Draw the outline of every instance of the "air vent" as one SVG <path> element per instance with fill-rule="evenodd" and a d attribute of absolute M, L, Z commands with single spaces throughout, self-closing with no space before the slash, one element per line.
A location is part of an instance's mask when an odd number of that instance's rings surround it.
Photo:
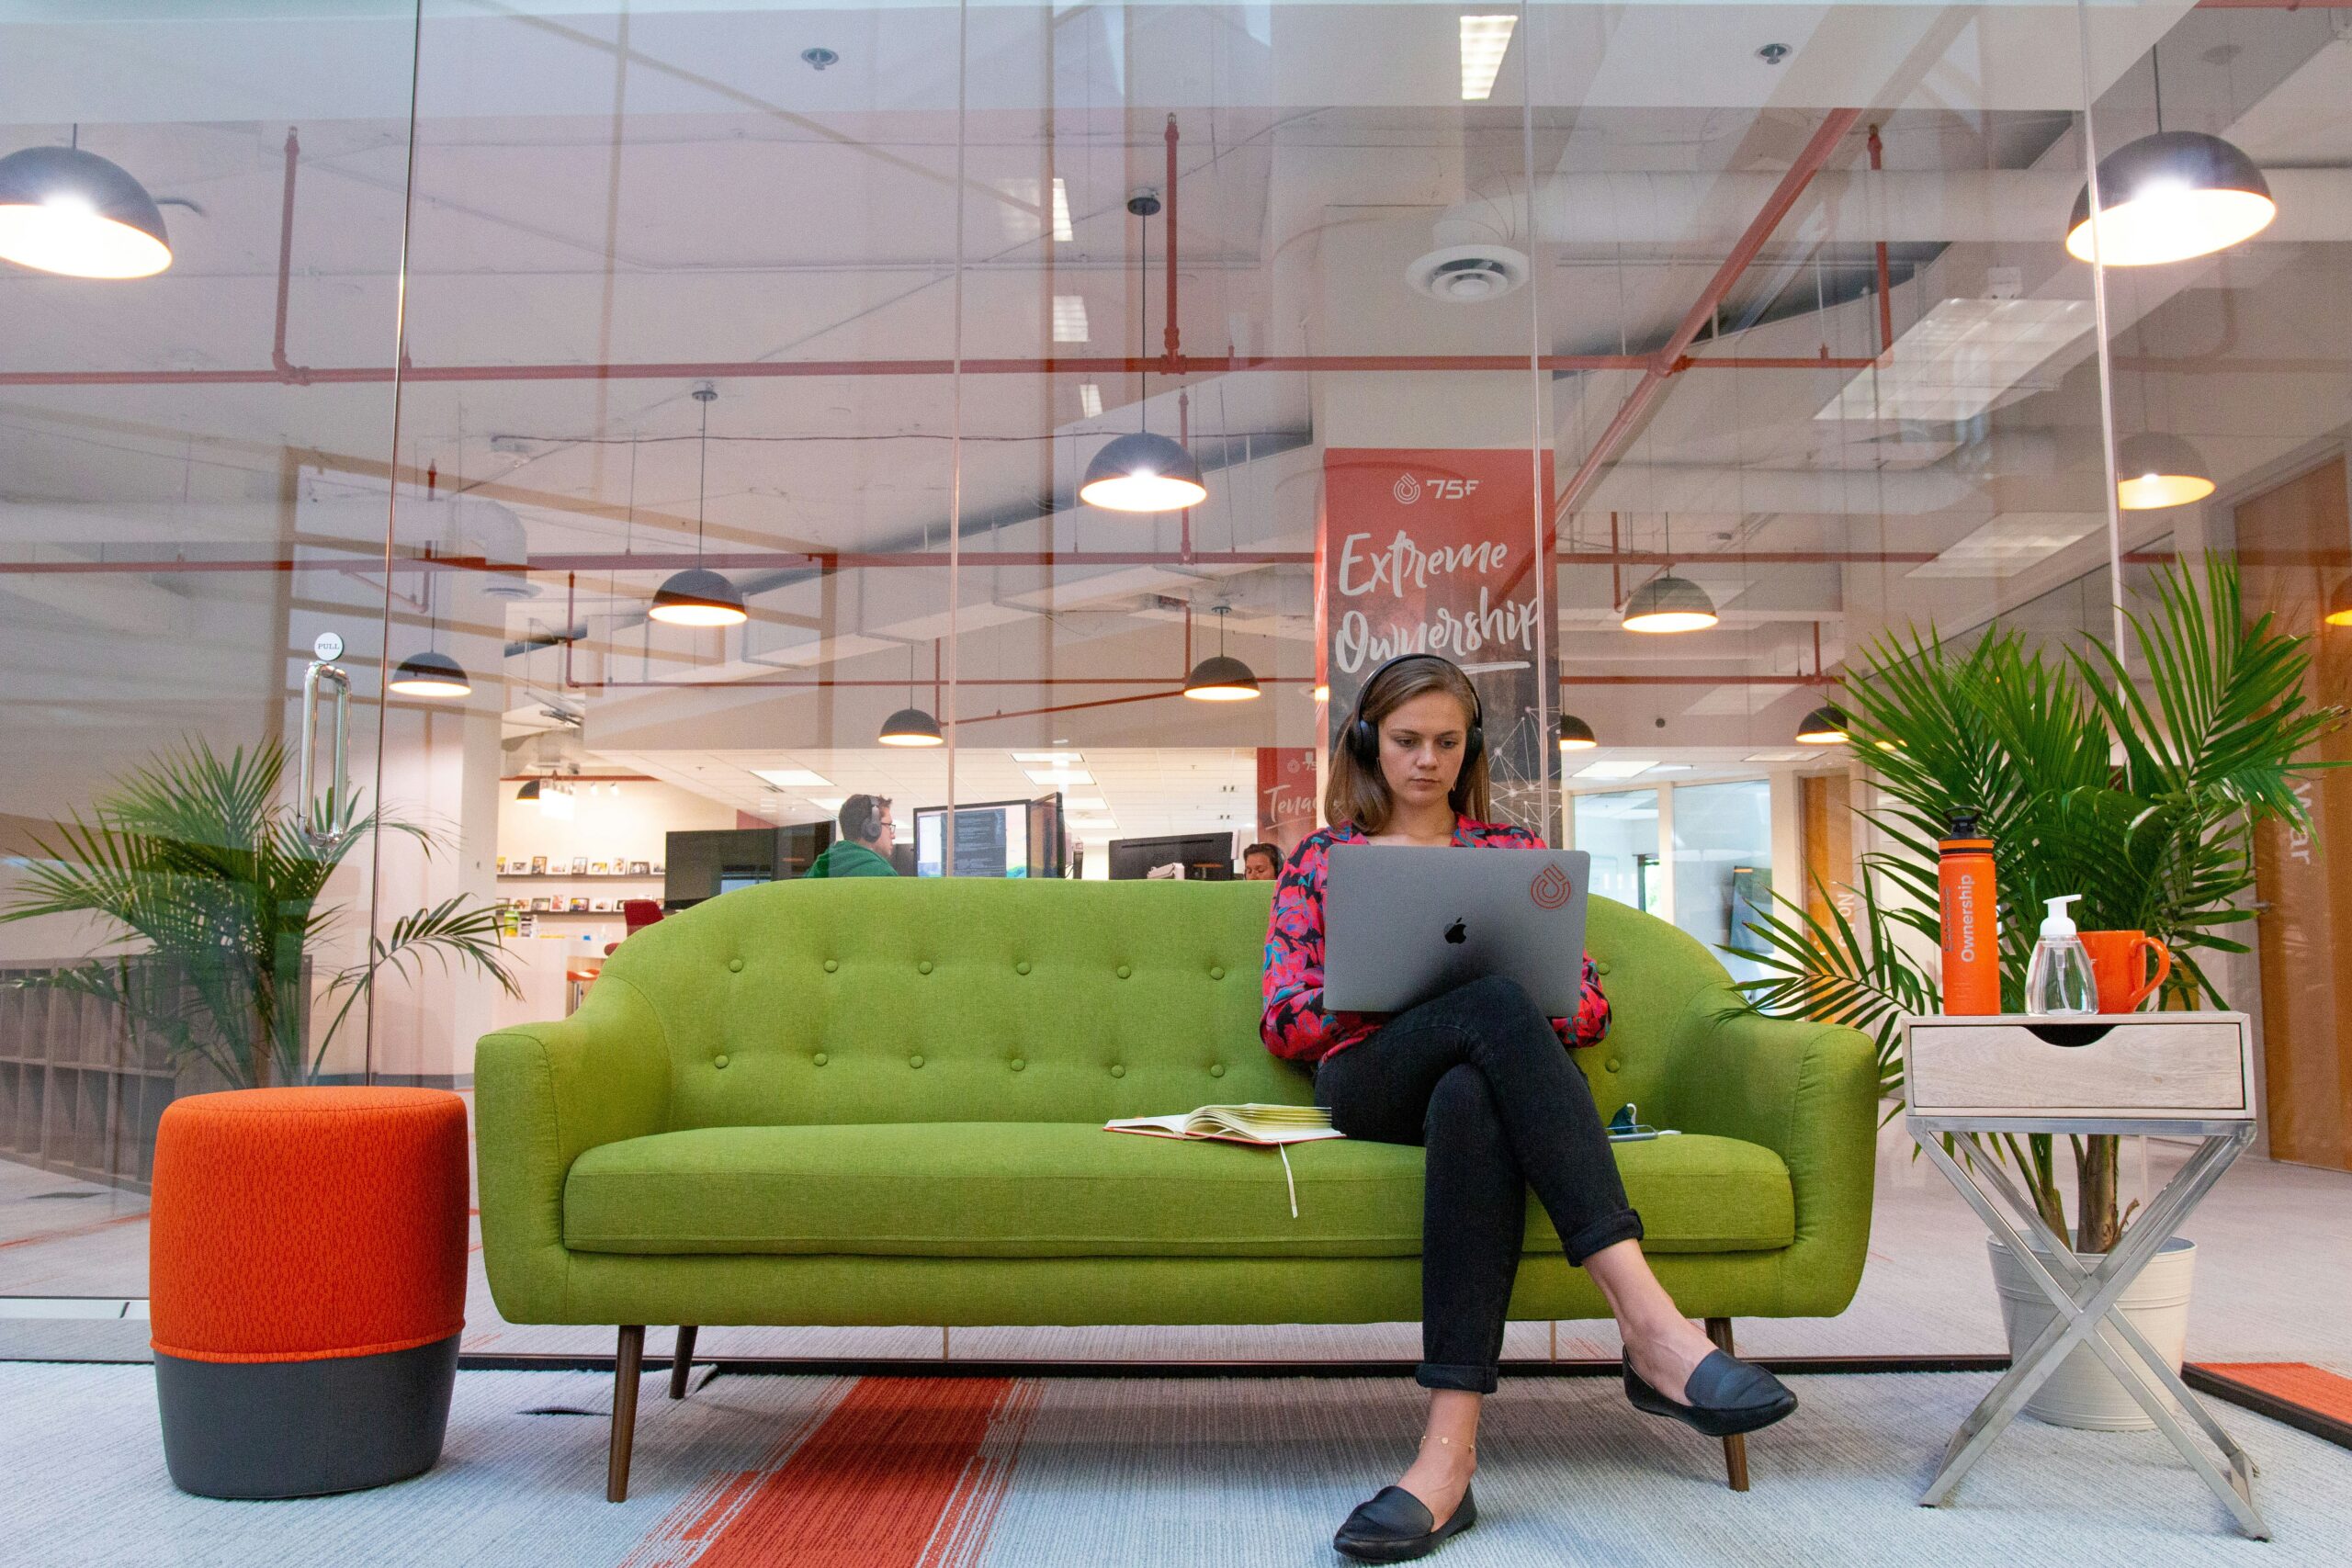
<path fill-rule="evenodd" d="M 1528 279 L 1530 265 L 1527 255 L 1504 246 L 1481 244 L 1442 248 L 1419 258 L 1407 268 L 1407 279 L 1414 288 L 1443 302 L 1458 304 L 1477 303 L 1498 299 L 1516 289 Z"/>

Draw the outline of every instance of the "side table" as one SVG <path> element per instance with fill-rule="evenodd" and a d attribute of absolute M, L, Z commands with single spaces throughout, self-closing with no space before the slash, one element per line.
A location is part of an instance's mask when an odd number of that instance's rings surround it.
<path fill-rule="evenodd" d="M 2114 1309 L 2122 1293 L 2256 1135 L 2252 1048 L 2246 1016 L 2240 1013 L 2146 1013 L 2067 1018 L 1921 1016 L 1904 1022 L 1906 1131 L 2052 1303 L 2055 1317 L 1962 1423 L 1919 1501 L 1939 1506 L 2071 1350 L 2086 1343 L 2220 1499 L 2245 1535 L 2266 1540 L 2270 1534 L 2253 1497 L 2254 1463 L 2142 1335 Z M 2096 1268 L 2086 1269 L 2064 1238 L 2053 1235 L 2006 1169 L 1988 1136 L 2033 1134 L 2160 1135 L 2198 1139 L 2196 1149 Z M 2175 1406 L 2211 1440 L 2222 1458 L 2218 1465 L 2181 1424 Z"/>

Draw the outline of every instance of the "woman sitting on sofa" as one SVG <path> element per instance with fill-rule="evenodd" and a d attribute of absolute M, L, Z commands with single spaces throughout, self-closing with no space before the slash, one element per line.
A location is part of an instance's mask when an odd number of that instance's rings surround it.
<path fill-rule="evenodd" d="M 1563 1047 L 1589 1047 L 1606 1034 L 1611 1010 L 1588 956 L 1576 1020 L 1546 1020 L 1517 982 L 1497 976 L 1471 982 L 1396 1015 L 1330 1013 L 1322 1007 L 1325 874 L 1332 844 L 1543 848 L 1524 829 L 1490 823 L 1479 701 L 1466 675 L 1446 659 L 1423 653 L 1393 660 L 1370 676 L 1333 751 L 1324 828 L 1300 843 L 1279 877 L 1267 948 L 1261 1037 L 1276 1055 L 1314 1064 L 1316 1097 L 1348 1137 L 1426 1146 L 1423 1281 L 1424 1357 L 1416 1380 L 1433 1393 L 1419 1453 L 1399 1481 L 1356 1508 L 1334 1537 L 1339 1551 L 1367 1562 L 1417 1558 L 1476 1522 L 1471 1485 L 1482 1396 L 1496 1388 L 1507 1308 L 1521 1247 L 1525 1191 L 1532 1187 L 1562 1238 L 1568 1261 L 1586 1269 L 1607 1300 L 1623 1337 L 1625 1391 L 1639 1409 L 1675 1416 L 1713 1437 L 1754 1430 L 1788 1416 L 1797 1401 L 1774 1376 L 1723 1353 L 1675 1306 L 1641 1253 L 1642 1222 L 1629 1204 L 1589 1087 Z"/>

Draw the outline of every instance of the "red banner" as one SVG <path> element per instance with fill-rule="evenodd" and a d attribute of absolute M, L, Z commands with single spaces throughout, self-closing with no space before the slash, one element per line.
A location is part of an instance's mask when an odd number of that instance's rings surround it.
<path fill-rule="evenodd" d="M 1537 571 L 1536 485 L 1551 493 L 1551 454 L 1544 454 L 1540 479 L 1526 449 L 1334 449 L 1327 451 L 1323 525 L 1318 542 L 1322 648 L 1329 689 L 1328 740 L 1348 718 L 1362 682 L 1378 665 L 1401 653 L 1427 651 L 1445 656 L 1469 671 L 1481 697 L 1498 814 L 1541 829 L 1536 799 L 1555 756 L 1541 731 L 1537 691 L 1550 644 L 1540 623 L 1545 600 Z"/>
<path fill-rule="evenodd" d="M 1286 858 L 1298 842 L 1315 829 L 1317 817 L 1316 753 L 1312 748 L 1263 747 L 1257 749 L 1257 840 L 1275 844 Z"/>

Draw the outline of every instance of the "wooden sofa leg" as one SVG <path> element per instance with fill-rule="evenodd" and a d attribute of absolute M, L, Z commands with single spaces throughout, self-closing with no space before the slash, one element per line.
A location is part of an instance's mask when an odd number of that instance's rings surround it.
<path fill-rule="evenodd" d="M 634 1425 L 641 1369 L 644 1331 L 643 1325 L 619 1326 L 608 1466 L 607 1495 L 609 1502 L 619 1503 L 627 1498 Z"/>
<path fill-rule="evenodd" d="M 1745 1493 L 1750 1489 L 1745 1435 L 1733 1435 L 1723 1438 L 1728 1484 L 1733 1491 Z M 1705 1321 L 1706 1333 L 1716 1347 L 1727 1355 L 1736 1355 L 1731 1320 L 1726 1317 L 1712 1317 Z"/>
<path fill-rule="evenodd" d="M 686 1325 L 678 1327 L 670 1376 L 669 1397 L 673 1400 L 683 1400 L 686 1395 L 697 1330 L 695 1325 Z"/>

